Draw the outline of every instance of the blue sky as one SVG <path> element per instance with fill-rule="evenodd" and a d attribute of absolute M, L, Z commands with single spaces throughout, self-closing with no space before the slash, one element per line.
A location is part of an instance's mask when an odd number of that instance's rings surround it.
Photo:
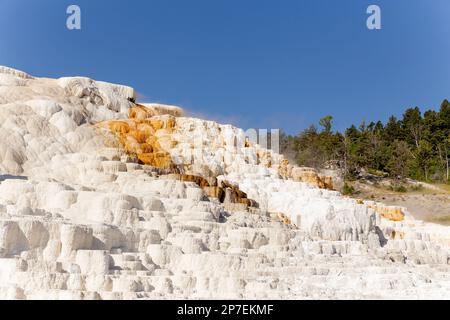
<path fill-rule="evenodd" d="M 0 64 L 18 68 L 37 76 L 55 77 L 79 75 L 133 86 L 139 93 L 142 100 L 181 105 L 193 114 L 237 125 L 244 128 L 281 128 L 290 133 L 295 133 L 329 114 L 334 116 L 336 129 L 342 129 L 351 124 L 380 119 L 386 120 L 390 114 L 401 115 L 405 107 L 437 108 L 442 100 L 450 97 L 450 0 L 281 0 L 130 0 L 126 1 L 102 0 L 0 0 Z M 66 7 L 71 4 L 80 5 L 82 12 L 82 31 L 69 31 L 66 27 Z M 366 8 L 371 4 L 378 4 L 382 11 L 382 31 L 369 31 L 366 27 Z"/>

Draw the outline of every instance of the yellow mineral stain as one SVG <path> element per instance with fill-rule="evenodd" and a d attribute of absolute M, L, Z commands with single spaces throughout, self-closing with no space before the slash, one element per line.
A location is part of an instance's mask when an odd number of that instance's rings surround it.
<path fill-rule="evenodd" d="M 160 140 L 168 141 L 176 126 L 176 120 L 174 116 L 167 115 L 165 116 L 158 116 L 153 110 L 141 105 L 137 105 L 129 109 L 129 119 L 108 121 L 98 124 L 99 127 L 105 128 L 114 134 L 119 144 L 127 154 L 134 156 L 143 164 L 165 169 L 171 169 L 175 167 L 169 152 L 161 147 Z M 175 144 L 170 141 L 169 145 Z"/>
<path fill-rule="evenodd" d="M 277 213 L 277 218 L 282 222 L 287 225 L 291 225 L 292 223 L 291 221 L 285 214 L 281 213 Z"/>
<path fill-rule="evenodd" d="M 369 205 L 369 208 L 371 208 L 374 210 L 384 218 L 385 218 L 392 221 L 399 222 L 404 220 L 405 216 L 405 215 L 400 207 L 392 207 L 373 205 Z"/>

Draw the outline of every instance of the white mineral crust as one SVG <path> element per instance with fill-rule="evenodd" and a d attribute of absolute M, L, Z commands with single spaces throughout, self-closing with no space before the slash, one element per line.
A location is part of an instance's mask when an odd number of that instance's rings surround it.
<path fill-rule="evenodd" d="M 403 222 L 394 222 L 383 218 L 367 205 L 345 197 L 337 192 L 315 188 L 305 183 L 283 179 L 275 169 L 283 157 L 272 153 L 273 166 L 269 168 L 257 162 L 260 146 L 242 148 L 246 133 L 241 129 L 205 120 L 183 117 L 181 108 L 151 104 L 147 106 L 176 117 L 176 129 L 171 138 L 178 143 L 168 151 L 179 166 L 193 159 L 189 173 L 235 184 L 260 206 L 252 212 L 228 209 L 217 200 L 207 197 L 198 184 L 171 179 L 156 168 L 132 162 L 115 148 L 105 145 L 105 140 L 94 125 L 104 120 L 127 119 L 129 109 L 134 105 L 135 93 L 132 88 L 96 81 L 82 77 L 54 79 L 35 78 L 20 71 L 0 66 L 0 299 L 150 299 L 173 298 L 203 299 L 207 298 L 306 299 L 374 299 L 425 298 L 450 299 L 450 228 L 417 221 L 408 215 Z M 285 225 L 270 215 L 281 212 L 291 219 L 292 225 Z M 401 239 L 392 235 L 402 233 Z"/>

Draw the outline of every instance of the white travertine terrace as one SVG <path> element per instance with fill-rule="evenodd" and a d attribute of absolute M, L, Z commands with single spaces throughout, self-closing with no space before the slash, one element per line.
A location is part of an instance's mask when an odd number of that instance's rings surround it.
<path fill-rule="evenodd" d="M 177 166 L 178 172 L 234 184 L 259 206 L 251 208 L 227 201 L 211 197 L 196 183 L 175 179 L 172 172 L 140 163 L 122 150 L 120 144 L 110 145 L 98 125 L 106 121 L 127 119 L 131 108 L 135 107 L 136 94 L 132 88 L 79 77 L 55 79 L 35 78 L 23 72 L 0 66 L 0 299 L 97 299 L 226 298 L 331 299 L 450 298 L 450 228 L 417 221 L 407 214 L 403 221 L 392 221 L 383 217 L 373 207 L 380 205 L 346 198 L 337 192 L 320 188 L 279 175 L 284 157 L 264 150 L 257 145 L 245 145 L 245 131 L 231 126 L 182 116 L 181 108 L 154 104 L 143 105 L 156 120 L 174 117 L 174 129 L 161 128 L 153 132 Z M 281 213 L 292 223 L 284 224 L 277 218 Z"/>

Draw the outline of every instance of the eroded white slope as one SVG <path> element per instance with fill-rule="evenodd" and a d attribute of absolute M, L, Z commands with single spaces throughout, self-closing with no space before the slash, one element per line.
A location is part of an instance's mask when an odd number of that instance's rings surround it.
<path fill-rule="evenodd" d="M 241 147 L 246 135 L 240 129 L 198 119 L 177 117 L 175 130 L 169 137 L 178 143 L 167 150 L 181 170 L 208 178 L 218 176 L 220 180 L 233 182 L 260 206 L 251 212 L 230 210 L 214 198 L 208 198 L 198 184 L 175 180 L 163 170 L 136 163 L 117 146 L 106 145 L 104 137 L 93 124 L 106 120 L 126 119 L 134 100 L 134 89 L 81 78 L 40 79 L 12 69 L 0 67 L 0 298 L 75 299 L 243 298 L 450 298 L 450 273 L 447 228 L 422 223 L 408 218 L 401 222 L 392 222 L 382 218 L 366 205 L 343 197 L 337 192 L 315 188 L 307 184 L 283 179 L 278 172 L 283 157 L 271 153 L 270 164 L 258 157 L 262 150 L 257 146 Z M 271 217 L 271 213 L 287 214 L 296 226 L 283 224 Z M 152 106 L 162 112 L 178 116 L 182 111 L 170 107 Z M 170 133 L 159 131 L 154 134 L 163 137 Z"/>

